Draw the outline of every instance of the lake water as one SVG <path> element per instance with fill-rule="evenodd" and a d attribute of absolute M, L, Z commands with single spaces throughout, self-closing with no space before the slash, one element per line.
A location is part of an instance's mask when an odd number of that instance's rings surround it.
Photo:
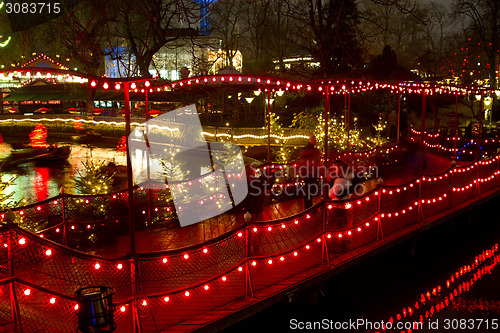
<path fill-rule="evenodd" d="M 112 162 L 118 165 L 126 165 L 126 157 L 124 153 L 117 152 L 115 147 L 109 147 L 101 148 L 67 142 L 58 142 L 58 146 L 71 146 L 71 153 L 66 163 L 53 163 L 49 165 L 38 166 L 33 163 L 24 164 L 14 168 L 4 170 L 1 175 L 3 181 L 7 181 L 12 177 L 16 177 L 14 184 L 5 190 L 6 194 L 14 192 L 13 200 L 25 200 L 25 203 L 31 203 L 43 200 L 58 195 L 61 187 L 64 187 L 67 193 L 77 193 L 74 188 L 74 180 L 78 175 L 76 170 L 83 170 L 82 162 L 86 161 L 92 157 L 95 161 L 104 161 L 105 164 Z M 123 188 L 123 183 L 117 182 L 115 188 Z"/>
<path fill-rule="evenodd" d="M 392 316 L 394 324 L 399 313 L 402 323 L 418 320 L 420 315 L 424 316 L 424 328 L 413 332 L 498 332 L 500 328 L 500 267 L 492 266 L 491 274 L 481 274 L 474 270 L 461 276 L 447 288 L 447 281 L 462 268 L 472 264 L 478 255 L 500 243 L 500 221 L 494 199 L 472 213 L 458 217 L 452 222 L 445 223 L 410 240 L 404 242 L 330 279 L 322 286 L 311 292 L 300 296 L 290 303 L 280 303 L 263 312 L 228 329 L 224 332 L 247 332 L 260 331 L 271 332 L 298 331 L 299 323 L 329 320 L 342 323 L 362 319 L 373 324 L 371 328 L 361 324 L 357 329 L 334 329 L 334 331 L 365 332 L 380 332 L 375 323 L 387 322 Z M 467 289 L 458 288 L 461 283 L 473 278 L 474 274 L 478 279 L 472 286 L 468 285 Z M 432 296 L 433 288 L 443 288 L 436 296 Z M 409 332 L 408 330 L 394 329 L 383 332 Z M 457 288 L 458 294 L 450 301 L 449 296 Z M 430 316 L 430 304 L 439 305 L 433 309 L 433 316 Z M 429 312 L 429 316 L 425 319 L 425 312 L 417 310 L 416 306 Z M 434 303 L 426 298 L 428 291 Z M 421 303 L 423 295 L 426 299 L 426 303 Z M 447 301 L 448 306 L 441 307 Z"/>

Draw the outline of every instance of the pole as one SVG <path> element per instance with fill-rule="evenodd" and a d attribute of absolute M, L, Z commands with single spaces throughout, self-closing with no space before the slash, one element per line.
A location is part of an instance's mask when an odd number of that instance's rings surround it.
<path fill-rule="evenodd" d="M 400 141 L 400 135 L 401 117 L 401 93 L 399 90 L 398 97 L 398 119 L 397 136 L 397 143 L 401 142 Z"/>
<path fill-rule="evenodd" d="M 23 332 L 21 315 L 20 314 L 19 304 L 17 299 L 15 282 L 11 281 L 9 285 L 10 292 L 10 296 L 11 314 L 14 326 L 14 333 Z M 7 249 L 8 247 L 8 268 L 9 276 L 12 280 L 15 276 L 14 265 L 14 255 L 13 251 L 14 237 L 14 231 L 10 230 L 9 232 L 9 236 L 7 240 L 8 244 Z"/>
<path fill-rule="evenodd" d="M 455 114 L 455 133 L 453 137 L 454 141 L 454 159 L 456 162 L 457 158 L 457 143 L 459 126 L 458 113 L 458 93 L 455 93 L 456 97 Z"/>
<path fill-rule="evenodd" d="M 60 188 L 61 202 L 62 221 L 63 235 L 63 245 L 66 246 L 67 244 L 66 224 L 66 220 L 65 209 L 66 209 L 65 204 L 65 191 L 64 187 L 61 186 Z"/>
<path fill-rule="evenodd" d="M 270 167 L 271 163 L 271 156 L 270 149 L 271 141 L 270 143 L 271 127 L 270 121 L 271 109 L 271 92 L 269 88 L 268 92 L 268 96 L 267 115 L 267 134 L 268 136 L 267 149 L 268 164 Z"/>
<path fill-rule="evenodd" d="M 348 96 L 347 113 L 347 120 L 346 118 L 347 124 L 347 148 L 349 151 L 350 146 L 349 142 L 350 138 L 350 114 L 351 98 L 351 94 L 352 93 L 348 92 Z"/>
<path fill-rule="evenodd" d="M 482 89 L 480 97 L 481 95 L 479 110 L 479 133 L 475 147 L 475 160 L 478 160 L 480 152 L 479 151 L 480 145 L 482 145 L 483 130 L 483 126 L 484 100 L 484 92 Z"/>
<path fill-rule="evenodd" d="M 148 97 L 149 91 L 148 93 L 149 88 L 147 87 L 146 86 L 145 93 L 145 119 L 146 121 L 145 126 L 146 136 L 147 137 L 149 142 L 149 128 L 148 124 L 149 116 L 149 104 Z M 149 185 L 146 190 L 147 192 L 147 223 L 149 228 L 152 228 L 151 219 L 151 191 Z M 150 160 L 149 156 L 150 152 L 150 147 L 148 143 L 146 146 L 146 157 L 147 169 L 147 173 L 148 185 L 150 182 Z"/>
<path fill-rule="evenodd" d="M 323 196 L 324 200 L 328 200 L 329 197 L 328 192 L 328 177 L 327 179 L 328 173 L 328 126 L 330 111 L 330 95 L 329 91 L 331 86 L 327 86 L 326 89 L 325 101 L 324 116 L 324 153 L 323 151 L 324 159 L 324 166 L 325 170 L 324 175 Z M 323 220 L 326 222 L 326 219 Z"/>
<path fill-rule="evenodd" d="M 426 106 L 426 92 L 424 87 L 422 90 L 422 105 L 421 126 L 421 142 L 420 163 L 420 174 L 424 173 L 423 172 L 424 164 L 424 151 L 425 131 L 425 126 Z"/>
<path fill-rule="evenodd" d="M 128 145 L 128 139 L 127 141 L 127 148 L 126 152 L 127 162 L 127 175 L 128 213 L 129 225 L 130 243 L 131 269 L 132 294 L 133 296 L 131 304 L 132 306 L 133 328 L 133 333 L 139 333 L 142 331 L 137 306 L 137 298 L 136 294 L 137 286 L 137 271 L 138 269 L 135 260 L 136 247 L 135 236 L 135 221 L 133 213 L 133 181 L 132 176 L 131 153 Z M 124 86 L 125 117 L 126 126 L 125 127 L 127 140 L 129 137 L 131 131 L 130 122 L 130 102 L 129 91 L 130 83 L 125 81 Z"/>
<path fill-rule="evenodd" d="M 128 140 L 127 141 L 127 148 L 126 152 L 127 164 L 127 172 L 128 214 L 129 223 L 130 245 L 130 252 L 133 256 L 136 252 L 135 235 L 135 226 L 133 214 L 133 182 L 132 175 L 131 154 L 130 150 L 128 146 Z M 125 125 L 126 135 L 127 139 L 129 138 L 131 130 L 130 123 L 130 106 L 129 87 L 130 83 L 125 81 L 124 86 L 125 115 L 126 127 Z"/>

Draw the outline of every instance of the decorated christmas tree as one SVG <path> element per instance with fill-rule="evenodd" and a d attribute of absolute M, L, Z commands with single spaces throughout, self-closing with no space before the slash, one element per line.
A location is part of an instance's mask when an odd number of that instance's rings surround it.
<path fill-rule="evenodd" d="M 108 194 L 112 186 L 115 173 L 109 175 L 104 169 L 104 161 L 94 162 L 94 159 L 90 159 L 85 162 L 82 162 L 83 170 L 77 170 L 78 175 L 74 181 L 75 183 L 75 187 L 80 193 L 85 194 Z"/>
<path fill-rule="evenodd" d="M 10 180 L 4 181 L 2 176 L 0 176 L 0 211 L 4 211 L 10 208 L 16 207 L 19 203 L 19 201 L 12 200 L 15 193 L 14 191 L 13 191 L 9 193 L 6 193 L 7 188 L 11 185 L 13 184 L 16 179 L 15 175 L 9 179 Z"/>

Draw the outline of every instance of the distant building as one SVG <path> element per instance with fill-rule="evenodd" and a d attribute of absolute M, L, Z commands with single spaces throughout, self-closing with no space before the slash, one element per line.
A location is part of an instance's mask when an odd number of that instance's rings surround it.
<path fill-rule="evenodd" d="M 173 43 L 163 47 L 154 55 L 149 70 L 150 75 L 157 75 L 163 79 L 173 81 L 181 79 L 181 68 L 187 68 L 192 75 L 215 74 L 223 68 L 230 66 L 234 67 L 236 70 L 241 71 L 243 61 L 241 52 L 236 51 L 231 63 L 226 62 L 226 55 L 220 48 L 220 40 L 217 38 L 203 36 L 197 37 L 186 37 L 180 38 Z M 128 47 L 124 46 L 120 46 L 107 50 L 108 54 L 105 59 L 105 70 L 106 76 L 114 78 L 132 76 L 132 72 L 136 66 L 136 59 L 129 51 Z"/>

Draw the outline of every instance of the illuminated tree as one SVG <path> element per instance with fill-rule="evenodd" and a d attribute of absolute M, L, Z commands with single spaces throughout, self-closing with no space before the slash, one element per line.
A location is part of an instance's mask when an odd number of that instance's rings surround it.
<path fill-rule="evenodd" d="M 487 60 L 486 64 L 489 82 L 489 85 L 494 91 L 497 87 L 497 77 L 496 73 L 498 64 L 499 46 L 500 48 L 498 36 L 500 33 L 500 2 L 497 0 L 457 0 L 455 4 L 455 13 L 459 16 L 465 17 L 469 19 L 470 25 L 466 26 L 466 32 L 470 37 L 469 41 L 474 39 L 477 43 L 477 48 L 486 56 Z"/>
<path fill-rule="evenodd" d="M 355 117 L 353 123 L 349 125 L 349 132 L 343 116 L 338 119 L 331 117 L 328 123 L 328 144 L 329 150 L 335 150 L 341 152 L 351 150 L 366 150 L 368 143 L 360 138 L 361 131 L 356 126 L 357 119 Z M 308 129 L 313 130 L 317 140 L 317 148 L 323 151 L 324 143 L 324 122 L 323 113 L 320 108 L 310 110 L 306 110 L 294 115 L 291 127 L 296 128 Z"/>
<path fill-rule="evenodd" d="M 77 170 L 78 177 L 74 180 L 75 184 L 75 187 L 80 193 L 85 194 L 106 194 L 110 191 L 112 186 L 115 173 L 109 175 L 104 169 L 104 161 L 96 162 L 92 159 L 88 159 L 90 160 L 82 162 L 83 170 Z"/>
<path fill-rule="evenodd" d="M 3 176 L 0 175 L 0 211 L 4 211 L 10 208 L 13 208 L 17 206 L 20 202 L 21 201 L 17 201 L 13 200 L 13 197 L 15 193 L 14 191 L 9 192 L 11 193 L 6 193 L 7 188 L 12 185 L 13 185 L 16 179 L 15 175 L 8 180 L 6 181 L 3 180 Z"/>

